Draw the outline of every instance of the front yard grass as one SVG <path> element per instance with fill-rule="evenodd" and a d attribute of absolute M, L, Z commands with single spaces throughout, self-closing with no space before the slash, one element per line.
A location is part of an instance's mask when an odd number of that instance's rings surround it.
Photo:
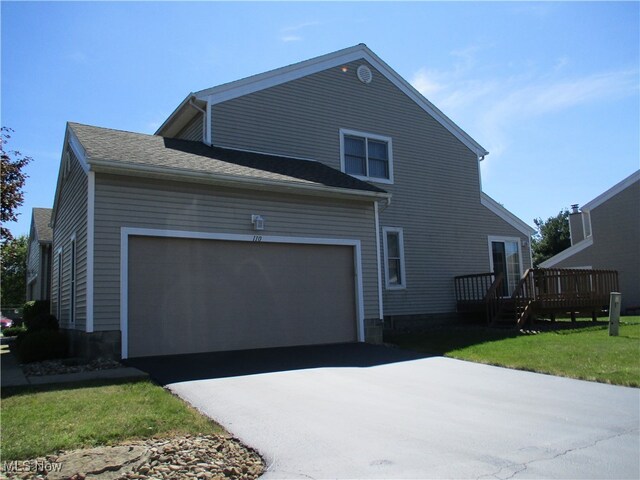
<path fill-rule="evenodd" d="M 2 436 L 1 441 L 1 456 L 3 461 L 20 460 L 51 454 L 63 450 L 113 444 L 127 440 L 183 434 L 199 435 L 221 433 L 222 428 L 167 391 L 147 380 L 113 383 L 86 382 L 81 384 L 3 389 L 1 407 Z"/>
<path fill-rule="evenodd" d="M 621 318 L 619 337 L 609 337 L 607 325 L 581 326 L 574 328 L 545 331 L 534 335 L 519 333 L 515 331 L 468 325 L 435 328 L 426 332 L 394 335 L 384 340 L 403 348 L 487 364 L 625 386 L 640 387 L 640 316 Z M 586 325 L 587 321 L 581 321 L 579 325 Z"/>

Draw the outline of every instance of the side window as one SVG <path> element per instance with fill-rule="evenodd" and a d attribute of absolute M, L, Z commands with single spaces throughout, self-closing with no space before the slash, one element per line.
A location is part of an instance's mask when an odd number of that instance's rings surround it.
<path fill-rule="evenodd" d="M 406 288 L 406 279 L 404 255 L 404 248 L 403 231 L 401 228 L 389 227 L 383 227 L 383 236 L 386 289 L 399 289 Z"/>
<path fill-rule="evenodd" d="M 341 147 L 341 166 L 343 172 L 361 179 L 375 182 L 388 183 L 393 183 L 393 172 L 392 143 L 391 138 L 382 136 L 341 129 L 340 133 Z"/>

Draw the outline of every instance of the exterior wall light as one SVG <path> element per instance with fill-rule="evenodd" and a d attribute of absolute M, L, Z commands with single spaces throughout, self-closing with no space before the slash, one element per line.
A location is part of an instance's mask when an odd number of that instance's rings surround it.
<path fill-rule="evenodd" d="M 264 230 L 264 218 L 260 215 L 253 214 L 251 217 L 251 221 L 255 230 Z"/>

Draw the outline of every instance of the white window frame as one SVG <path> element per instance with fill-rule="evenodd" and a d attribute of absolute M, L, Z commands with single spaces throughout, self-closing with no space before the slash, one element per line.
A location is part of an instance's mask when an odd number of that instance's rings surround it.
<path fill-rule="evenodd" d="M 75 324 L 76 316 L 76 302 L 77 280 L 77 247 L 76 236 L 75 234 L 70 237 L 70 260 L 69 258 L 70 266 L 70 275 L 69 279 L 70 283 L 69 294 L 69 324 Z"/>
<path fill-rule="evenodd" d="M 340 165 L 341 171 L 351 176 L 359 179 L 365 181 L 377 183 L 390 184 L 394 184 L 393 165 L 393 157 L 392 138 L 387 136 L 342 128 L 339 130 L 340 136 Z M 366 140 L 370 139 L 385 142 L 387 145 L 388 167 L 389 179 L 375 177 L 358 175 L 347 173 L 345 169 L 344 140 L 344 136 L 351 136 L 364 138 Z M 368 172 L 368 142 L 365 141 L 365 145 L 366 167 Z"/>
<path fill-rule="evenodd" d="M 488 247 L 490 271 L 494 272 L 493 256 L 492 243 L 495 242 L 514 242 L 517 244 L 519 261 L 520 277 L 524 274 L 523 262 L 522 251 L 522 239 L 519 237 L 497 236 L 488 236 Z M 505 278 L 505 282 L 506 280 L 508 286 L 508 278 Z M 508 292 L 510 296 L 513 292 Z"/>
<path fill-rule="evenodd" d="M 385 284 L 387 290 L 399 290 L 406 289 L 406 277 L 405 258 L 404 247 L 403 228 L 397 227 L 382 227 L 383 235 L 384 266 L 385 276 Z M 387 237 L 389 233 L 397 233 L 398 237 L 400 256 L 400 283 L 396 284 L 390 283 L 389 267 L 388 242 Z"/>
<path fill-rule="evenodd" d="M 582 211 L 583 237 L 584 239 L 588 238 L 592 236 L 592 227 L 591 222 L 590 211 Z"/>

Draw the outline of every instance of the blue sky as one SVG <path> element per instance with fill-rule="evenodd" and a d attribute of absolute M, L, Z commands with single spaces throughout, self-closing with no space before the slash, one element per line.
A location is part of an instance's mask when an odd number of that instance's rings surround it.
<path fill-rule="evenodd" d="M 16 130 L 8 146 L 33 157 L 19 222 L 9 226 L 14 234 L 28 233 L 31 207 L 52 207 L 66 121 L 148 133 L 153 132 L 188 93 L 362 43 L 366 44 L 490 152 L 481 165 L 483 190 L 531 225 L 535 217 L 547 218 L 573 203 L 583 204 L 640 168 L 640 2 L 539 3 L 447 2 L 374 3 L 164 2 L 123 3 L 75 2 L 2 2 L 1 123 Z"/>

